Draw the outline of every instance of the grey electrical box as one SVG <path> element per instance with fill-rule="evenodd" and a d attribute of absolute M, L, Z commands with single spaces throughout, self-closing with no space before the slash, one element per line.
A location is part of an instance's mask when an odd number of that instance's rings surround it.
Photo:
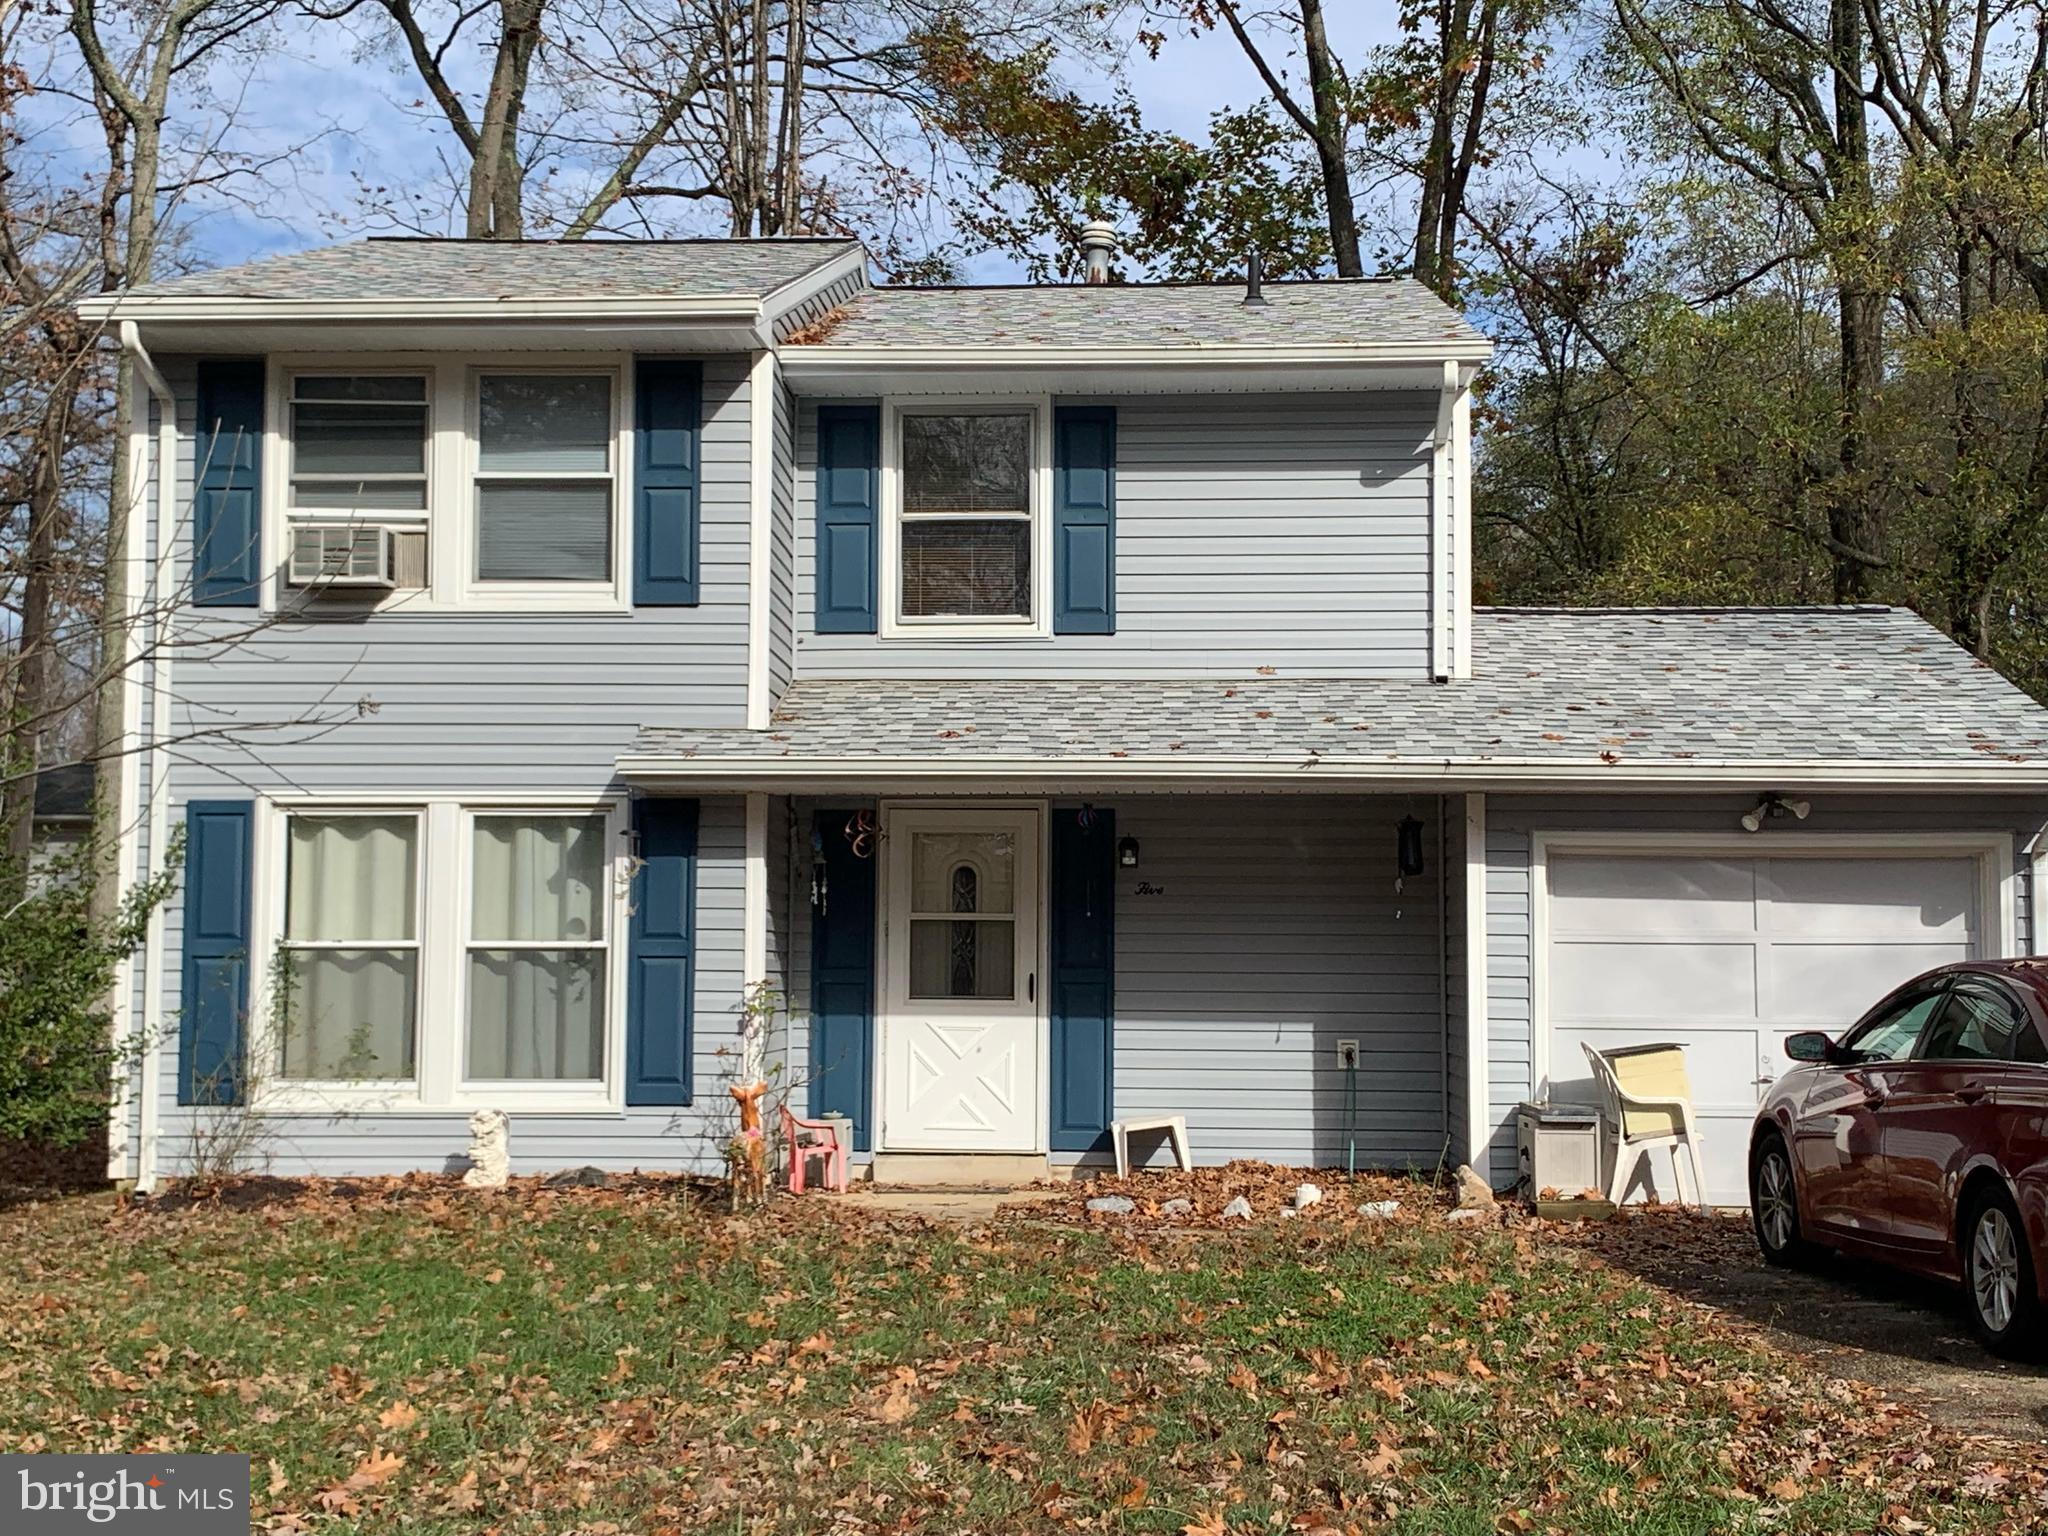
<path fill-rule="evenodd" d="M 1545 1189 L 1553 1189 L 1566 1199 L 1588 1189 L 1604 1189 L 1600 1165 L 1600 1112 L 1593 1106 L 1523 1102 L 1516 1115 L 1519 1177 L 1525 1195 L 1533 1200 Z"/>

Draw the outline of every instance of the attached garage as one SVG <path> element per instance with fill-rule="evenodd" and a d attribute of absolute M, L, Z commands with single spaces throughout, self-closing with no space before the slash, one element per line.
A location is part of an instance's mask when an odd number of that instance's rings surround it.
<path fill-rule="evenodd" d="M 1785 1070 L 1784 1037 L 1801 1029 L 1841 1030 L 1896 983 L 1941 963 L 2010 951 L 2014 924 L 2008 901 L 2012 853 L 2010 838 L 1862 839 L 1847 835 L 1662 838 L 1539 835 L 1531 840 L 1533 1076 L 1554 1102 L 1594 1102 L 1583 1050 L 1671 1040 L 1685 1046 L 1709 1202 L 1737 1206 L 1747 1200 L 1745 1160 L 1750 1123 L 1764 1088 Z M 1669 1162 L 1651 1162 L 1634 1191 L 1673 1199 L 1677 1189 Z"/>

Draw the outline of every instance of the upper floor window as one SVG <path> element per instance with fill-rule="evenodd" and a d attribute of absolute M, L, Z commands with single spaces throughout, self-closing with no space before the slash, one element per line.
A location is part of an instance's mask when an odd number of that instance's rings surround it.
<path fill-rule="evenodd" d="M 475 580 L 486 582 L 607 582 L 612 575 L 614 417 L 609 377 L 583 374 L 484 373 L 478 379 Z"/>
<path fill-rule="evenodd" d="M 1031 625 L 1038 617 L 1036 596 L 1040 514 L 1038 414 L 1029 408 L 1006 407 L 972 411 L 915 409 L 900 414 L 896 512 L 897 622 L 906 625 L 946 623 L 1004 626 Z"/>
<path fill-rule="evenodd" d="M 591 356 L 534 363 L 451 357 L 421 366 L 358 369 L 329 358 L 284 359 L 273 384 L 284 441 L 273 468 L 265 548 L 275 548 L 279 586 L 326 607 L 373 604 L 448 609 L 611 611 L 629 606 L 625 422 L 631 410 L 630 369 L 623 359 Z"/>
<path fill-rule="evenodd" d="M 429 381 L 422 375 L 299 374 L 290 381 L 291 460 L 290 503 L 294 509 L 351 513 L 397 512 L 424 513 L 428 504 Z"/>

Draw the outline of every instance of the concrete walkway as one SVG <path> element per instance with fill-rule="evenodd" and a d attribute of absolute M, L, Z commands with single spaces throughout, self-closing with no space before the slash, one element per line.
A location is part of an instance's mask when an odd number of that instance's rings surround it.
<path fill-rule="evenodd" d="M 1056 1198 L 1061 1191 L 1030 1187 L 1011 1190 L 959 1188 L 944 1189 L 858 1188 L 844 1199 L 850 1209 L 907 1214 L 934 1221 L 970 1224 L 990 1220 L 1000 1207 L 1040 1203 Z"/>

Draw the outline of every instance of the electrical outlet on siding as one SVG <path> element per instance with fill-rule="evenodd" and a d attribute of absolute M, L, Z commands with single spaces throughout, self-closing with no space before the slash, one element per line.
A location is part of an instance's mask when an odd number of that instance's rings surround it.
<path fill-rule="evenodd" d="M 1356 1040 L 1344 1039 L 1338 1041 L 1336 1046 L 1339 1069 L 1355 1069 L 1359 1061 L 1359 1046 Z"/>

